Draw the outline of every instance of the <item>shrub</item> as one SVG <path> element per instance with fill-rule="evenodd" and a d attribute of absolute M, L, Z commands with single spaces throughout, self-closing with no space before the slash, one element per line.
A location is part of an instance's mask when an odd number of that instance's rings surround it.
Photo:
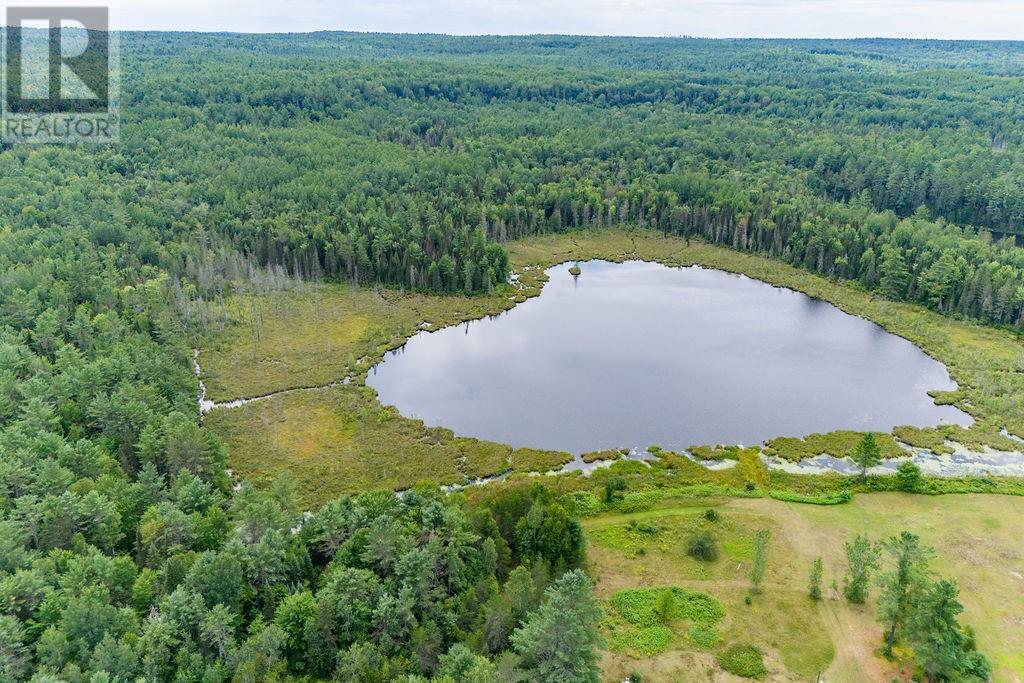
<path fill-rule="evenodd" d="M 589 491 L 577 491 L 566 497 L 565 505 L 566 509 L 570 511 L 578 517 L 584 517 L 592 515 L 601 510 L 601 502 L 596 494 Z"/>
<path fill-rule="evenodd" d="M 814 600 L 820 600 L 822 596 L 822 591 L 821 587 L 823 571 L 823 562 L 820 556 L 813 561 L 809 579 L 809 596 Z"/>
<path fill-rule="evenodd" d="M 717 657 L 718 665 L 724 670 L 735 675 L 748 678 L 763 679 L 768 673 L 763 661 L 762 653 L 756 648 L 748 645 L 733 645 Z"/>
<path fill-rule="evenodd" d="M 657 525 L 650 522 L 637 522 L 633 528 L 639 533 L 647 535 L 657 535 L 660 531 L 660 527 Z"/>
<path fill-rule="evenodd" d="M 621 498 L 621 493 L 619 492 L 626 490 L 626 483 L 623 478 L 617 476 L 605 482 L 604 487 L 604 503 L 611 503 L 617 498 Z"/>
<path fill-rule="evenodd" d="M 687 546 L 687 554 L 698 560 L 705 561 L 713 561 L 717 559 L 718 553 L 714 537 L 708 531 L 702 531 L 692 536 L 689 540 Z"/>
<path fill-rule="evenodd" d="M 618 591 L 609 598 L 609 606 L 629 623 L 638 627 L 651 627 L 661 624 L 666 610 L 662 597 L 667 594 L 674 598 L 674 605 L 670 608 L 673 618 L 683 619 L 697 624 L 711 626 L 718 622 L 725 614 L 724 607 L 714 598 L 704 593 L 687 591 L 679 588 L 637 588 Z"/>
<path fill-rule="evenodd" d="M 783 490 L 775 490 L 768 492 L 771 498 L 787 502 L 821 505 L 838 505 L 848 503 L 853 499 L 853 494 L 850 490 L 844 489 L 837 491 L 806 494 Z"/>
<path fill-rule="evenodd" d="M 717 522 L 720 517 L 719 513 L 714 508 L 710 508 L 705 510 L 703 514 L 704 519 L 710 522 Z"/>
<path fill-rule="evenodd" d="M 661 625 L 630 630 L 615 635 L 609 641 L 609 648 L 615 651 L 629 651 L 645 657 L 654 656 L 665 651 L 673 635 L 671 629 Z"/>
<path fill-rule="evenodd" d="M 857 535 L 852 542 L 844 543 L 844 548 L 847 560 L 847 570 L 844 579 L 843 592 L 849 602 L 855 604 L 864 604 L 868 597 L 872 575 L 879 568 L 880 549 L 865 536 Z"/>
<path fill-rule="evenodd" d="M 689 629 L 688 634 L 690 640 L 698 647 L 705 650 L 713 648 L 717 645 L 720 639 L 714 628 L 701 625 L 694 625 Z"/>
<path fill-rule="evenodd" d="M 921 483 L 922 475 L 920 468 L 914 463 L 908 460 L 901 463 L 898 467 L 895 476 L 897 486 L 900 490 L 911 492 L 917 490 Z"/>

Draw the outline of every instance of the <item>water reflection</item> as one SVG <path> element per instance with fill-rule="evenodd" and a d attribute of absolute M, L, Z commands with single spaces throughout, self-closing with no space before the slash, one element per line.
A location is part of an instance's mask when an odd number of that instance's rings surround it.
<path fill-rule="evenodd" d="M 400 353 L 389 355 L 367 379 L 384 402 L 431 425 L 445 425 L 457 433 L 511 444 L 581 453 L 624 444 L 642 450 L 653 442 L 676 451 L 700 443 L 756 443 L 781 434 L 796 436 L 842 428 L 887 431 L 896 425 L 970 424 L 970 417 L 951 406 L 936 406 L 925 391 L 954 389 L 944 367 L 907 341 L 887 333 L 873 323 L 846 314 L 826 302 L 742 276 L 701 268 L 671 268 L 651 263 L 580 262 L 581 274 L 573 278 L 567 264 L 552 268 L 542 294 L 505 314 L 413 337 Z"/>

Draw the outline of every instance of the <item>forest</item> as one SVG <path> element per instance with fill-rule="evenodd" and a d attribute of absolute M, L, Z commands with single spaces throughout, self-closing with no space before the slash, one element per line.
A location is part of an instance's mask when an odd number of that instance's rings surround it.
<path fill-rule="evenodd" d="M 195 306 L 268 281 L 266 273 L 435 292 L 481 294 L 506 287 L 510 262 L 504 242 L 532 235 L 623 224 L 757 253 L 945 314 L 1017 330 L 1024 328 L 1024 251 L 1014 243 L 1024 232 L 1024 44 L 923 41 L 725 41 L 562 37 L 480 38 L 333 33 L 290 35 L 139 33 L 123 35 L 122 141 L 114 146 L 6 146 L 0 162 L 0 680 L 254 680 L 300 677 L 352 680 L 566 680 L 593 676 L 596 608 L 586 577 L 582 528 L 556 496 L 538 486 L 467 500 L 428 487 L 339 498 L 318 510 L 301 510 L 287 477 L 265 491 L 230 479 L 224 446 L 199 423 L 191 348 L 204 328 L 188 316 Z M 579 656 L 550 671 L 552 640 Z"/>

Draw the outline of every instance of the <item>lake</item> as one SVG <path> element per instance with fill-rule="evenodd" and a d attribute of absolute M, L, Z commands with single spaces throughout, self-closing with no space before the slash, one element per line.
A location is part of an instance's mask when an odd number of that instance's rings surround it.
<path fill-rule="evenodd" d="M 677 451 L 696 444 L 756 444 L 777 436 L 798 436 L 841 429 L 890 431 L 896 425 L 934 426 L 942 423 L 971 424 L 971 417 L 952 406 L 936 406 L 926 391 L 955 389 L 945 367 L 908 341 L 888 333 L 874 323 L 846 314 L 827 302 L 740 275 L 700 267 L 672 268 L 655 263 L 588 261 L 580 264 L 582 273 L 574 279 L 567 263 L 550 269 L 542 294 L 499 316 L 416 335 L 372 370 L 366 382 L 378 391 L 381 402 L 433 426 L 446 426 L 458 434 L 511 444 L 580 453 L 614 447 L 645 447 L 654 443 Z"/>

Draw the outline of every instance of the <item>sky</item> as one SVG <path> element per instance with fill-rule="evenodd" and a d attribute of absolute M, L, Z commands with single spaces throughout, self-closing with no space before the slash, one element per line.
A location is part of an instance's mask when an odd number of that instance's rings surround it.
<path fill-rule="evenodd" d="M 1024 40 L 1024 0 L 106 0 L 122 29 L 267 32 L 330 30 L 467 34 L 519 34 L 544 33 L 611 35 L 737 37 L 890 37 Z M 57 4 L 104 4 L 103 0 L 66 1 Z M 38 4 L 19 0 L 8 4 Z"/>

